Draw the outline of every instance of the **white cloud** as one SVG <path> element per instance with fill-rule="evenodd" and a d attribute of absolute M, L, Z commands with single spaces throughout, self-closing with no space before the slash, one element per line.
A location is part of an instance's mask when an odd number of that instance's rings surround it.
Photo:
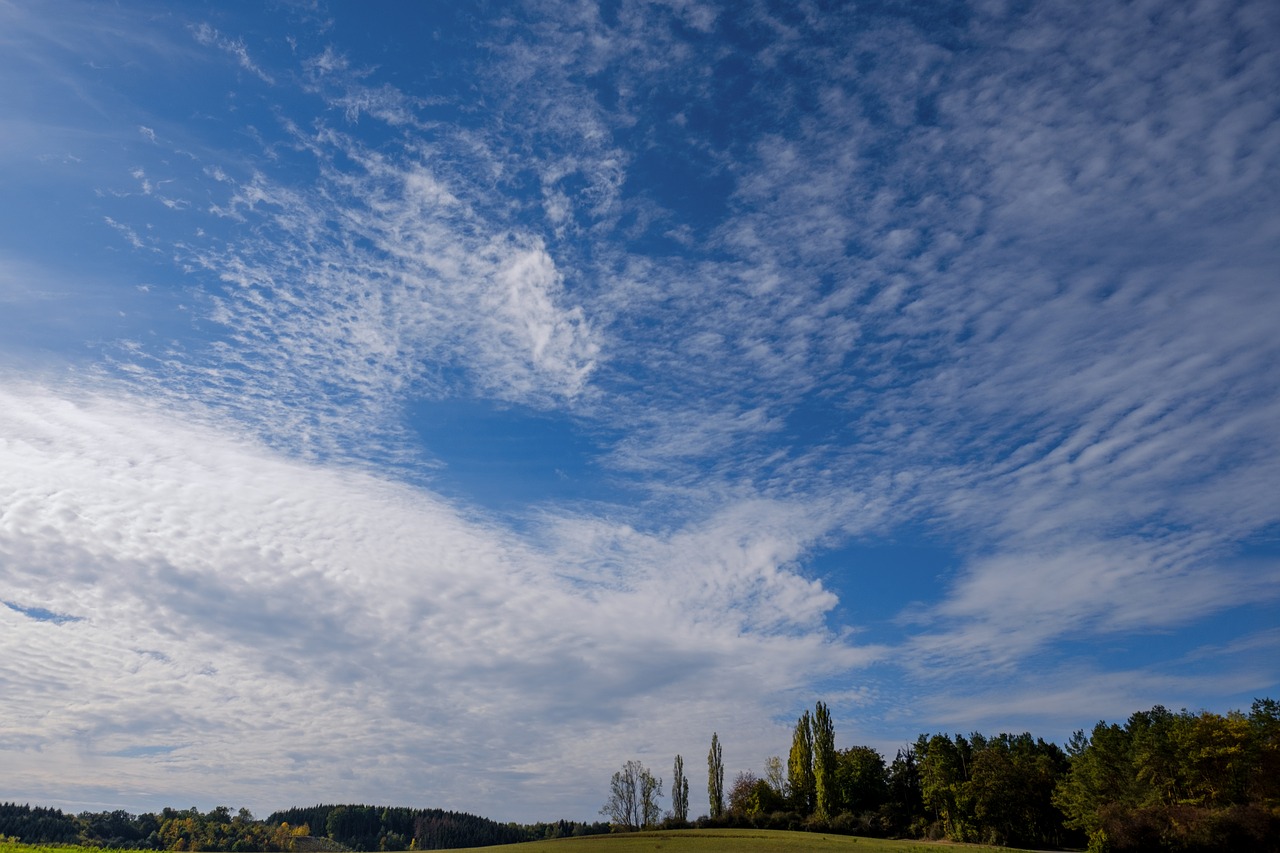
<path fill-rule="evenodd" d="M 201 23 L 191 28 L 193 36 L 200 45 L 216 47 L 236 58 L 238 65 L 243 69 L 253 74 L 263 82 L 274 86 L 275 80 L 257 64 L 250 56 L 246 45 L 243 39 L 226 37 L 208 23 Z"/>
<path fill-rule="evenodd" d="M 180 258 L 200 273 L 214 275 L 224 284 L 207 295 L 208 311 L 226 333 L 209 354 L 145 352 L 130 361 L 148 368 L 158 394 L 177 386 L 211 404 L 237 411 L 273 439 L 302 452 L 376 454 L 395 448 L 401 407 L 411 398 L 453 394 L 465 381 L 498 399 L 544 406 L 576 398 L 587 390 L 601 347 L 599 337 L 539 239 L 487 216 L 490 199 L 445 164 L 439 168 L 412 148 L 400 162 L 365 149 L 347 135 L 324 130 L 296 139 L 315 157 L 323 178 L 312 190 L 290 188 L 260 172 L 238 181 L 217 165 L 205 168 L 225 198 L 211 208 L 213 216 L 245 225 L 244 236 L 224 242 L 208 239 L 176 247 Z M 140 247 L 144 242 L 127 226 L 115 224 Z M 357 165 L 341 171 L 332 162 L 341 158 Z"/>
<path fill-rule="evenodd" d="M 6 740 L 7 787 L 74 798 L 88 767 L 119 779 L 118 797 L 131 802 L 142 790 L 245 801 L 258 811 L 311 799 L 423 801 L 460 808 L 501 799 L 516 818 L 589 805 L 617 752 L 580 753 L 570 744 L 611 740 L 628 731 L 658 759 L 701 742 L 716 726 L 729 743 L 766 738 L 770 703 L 819 675 L 847 671 L 874 656 L 834 641 L 822 626 L 832 595 L 788 568 L 804 544 L 776 506 L 744 506 L 664 537 L 635 533 L 597 521 L 561 526 L 552 549 L 532 547 L 482 518 L 466 518 L 433 495 L 350 470 L 326 470 L 293 461 L 131 400 L 58 396 L 12 383 L 0 393 L 0 466 L 5 471 L 0 540 L 6 599 L 80 619 L 57 625 L 3 607 L 5 713 L 24 733 L 21 744 Z M 586 583 L 602 557 L 594 542 L 607 541 L 621 583 Z M 520 780 L 536 767 L 538 778 L 570 795 L 555 803 Z"/>
<path fill-rule="evenodd" d="M 1225 566 L 1199 551 L 1206 544 L 1218 544 L 1208 536 L 1193 536 L 1146 542 L 1118 537 L 1087 546 L 1082 543 L 1050 544 L 1038 551 L 1022 552 L 1003 550 L 994 557 L 972 560 L 942 603 L 915 615 L 912 621 L 931 626 L 914 637 L 908 646 L 929 671 L 1008 668 L 1039 652 L 1052 642 L 1131 633 L 1150 633 L 1182 627 L 1207 614 L 1244 603 L 1257 604 L 1280 596 L 1280 568 Z"/>
<path fill-rule="evenodd" d="M 539 373 L 562 376 L 566 395 L 571 397 L 580 392 L 595 366 L 594 362 L 599 346 L 590 338 L 580 307 L 567 312 L 557 309 L 556 303 L 562 294 L 561 278 L 551 258 L 541 246 L 536 246 L 511 258 L 496 275 L 497 282 L 505 286 L 505 293 L 490 294 L 492 309 L 508 326 L 502 337 L 513 339 L 511 349 L 525 352 Z"/>
<path fill-rule="evenodd" d="M 1002 682 L 990 690 L 971 692 L 956 690 L 935 698 L 921 711 L 941 728 L 955 731 L 1014 732 L 1028 731 L 1062 744 L 1074 729 L 1089 731 L 1098 720 L 1122 723 L 1130 714 L 1160 704 L 1176 709 L 1200 710 L 1205 697 L 1246 694 L 1262 680 L 1274 678 L 1275 673 L 1266 669 L 1229 663 L 1217 672 L 1190 675 L 1166 674 L 1150 670 L 1120 670 L 1107 672 L 1079 664 L 1033 675 L 1017 686 Z M 1220 713 L 1247 708 L 1247 701 L 1240 706 L 1213 708 Z"/>
<path fill-rule="evenodd" d="M 751 7 L 738 44 L 711 37 L 725 19 L 706 4 L 622 5 L 612 15 L 588 5 L 549 4 L 496 23 L 472 91 L 443 103 L 392 87 L 331 48 L 303 62 L 303 89 L 322 100 L 319 117 L 281 104 L 279 127 L 242 127 L 263 149 L 239 161 L 202 147 L 188 176 L 160 152 L 175 131 L 148 118 L 128 119 L 129 137 L 158 143 L 134 176 L 144 196 L 110 195 L 106 224 L 147 255 L 174 256 L 190 275 L 198 336 L 133 335 L 116 357 L 154 404 L 9 389 L 0 403 L 5 598 L 85 619 L 52 625 L 3 607 L 4 633 L 38 665 L 2 676 L 59 707 L 47 726 L 19 707 L 26 746 L 9 744 L 24 792 L 54 791 L 56 767 L 75 765 L 174 795 L 422 802 L 473 809 L 504 797 L 537 818 L 590 798 L 629 750 L 663 767 L 674 750 L 695 757 L 714 727 L 758 762 L 786 742 L 769 717 L 864 664 L 905 663 L 920 721 L 999 718 L 992 696 L 937 673 L 991 674 L 1019 719 L 1047 719 L 1052 706 L 1108 714 L 1187 683 L 1151 669 L 1116 676 L 1085 665 L 1046 668 L 1080 683 L 1063 689 L 1028 673 L 1068 642 L 1182 630 L 1211 614 L 1274 596 L 1275 566 L 1234 562 L 1240 544 L 1274 526 L 1280 411 L 1275 193 L 1274 13 L 1267 4 L 1186 7 L 1147 22 L 1144 7 L 1048 6 L 942 33 L 855 9 L 783 20 Z M 476 398 L 558 411 L 598 430 L 603 467 L 644 494 L 638 506 L 544 507 L 521 535 L 424 492 L 314 460 L 402 460 L 404 406 L 419 399 Z M 888 532 L 898 523 L 927 526 L 960 553 L 958 574 L 928 588 L 896 651 L 842 646 L 824 627 L 837 600 L 798 568 L 841 535 Z M 255 65 L 244 42 L 204 26 L 191 31 L 265 82 L 296 79 Z M 644 160 L 688 167 L 692 187 L 645 186 Z M 1227 692 L 1264 682 L 1270 670 L 1245 667 L 1214 683 Z M 131 203 L 163 203 L 154 230 Z M 242 429 L 291 459 L 227 436 Z M 210 792 L 201 762 L 220 772 L 226 787 Z M 565 774 L 547 776 L 550 755 L 569 756 Z"/>

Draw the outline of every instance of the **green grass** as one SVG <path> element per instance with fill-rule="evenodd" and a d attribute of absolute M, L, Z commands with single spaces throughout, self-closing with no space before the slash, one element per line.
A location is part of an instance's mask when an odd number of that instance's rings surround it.
<path fill-rule="evenodd" d="M 568 838 L 492 847 L 466 849 L 491 853 L 607 853 L 702 853 L 819 853 L 940 853 L 944 850 L 1001 853 L 1021 853 L 1013 848 L 1000 848 L 972 845 L 877 839 L 815 833 L 759 830 L 708 829 L 704 830 L 675 830 Z M 102 849 L 68 845 L 64 846 L 31 845 L 0 841 L 0 853 L 105 853 Z"/>
<path fill-rule="evenodd" d="M 108 853 L 100 848 L 87 847 L 76 845 L 60 845 L 26 844 L 0 840 L 0 853 Z M 117 853 L 128 853 L 128 851 L 117 851 Z M 156 851 L 150 851 L 150 853 L 156 853 Z"/>
<path fill-rule="evenodd" d="M 1020 853 L 1015 849 L 959 844 L 877 839 L 816 833 L 767 830 L 704 829 L 660 831 L 557 839 L 516 845 L 512 850 L 527 853 L 685 853 L 806 853 L 811 850 L 820 853 L 938 853 L 942 850 L 1005 853 Z M 484 850 L 494 853 L 501 848 L 467 848 L 471 851 Z"/>

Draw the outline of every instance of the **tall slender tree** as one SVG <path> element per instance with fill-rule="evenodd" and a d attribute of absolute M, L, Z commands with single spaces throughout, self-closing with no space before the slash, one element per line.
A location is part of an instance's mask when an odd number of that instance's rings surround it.
<path fill-rule="evenodd" d="M 721 746 L 718 737 L 718 733 L 713 732 L 710 750 L 708 756 L 708 791 L 710 816 L 714 819 L 721 817 L 724 811 L 724 775 Z"/>
<path fill-rule="evenodd" d="M 688 802 L 689 786 L 687 777 L 685 776 L 682 756 L 678 754 L 674 758 L 673 778 L 671 791 L 672 805 L 672 817 L 678 821 L 688 821 Z"/>
<path fill-rule="evenodd" d="M 813 771 L 813 748 L 812 725 L 810 713 L 807 709 L 798 720 L 793 735 L 793 741 L 788 760 L 788 780 L 794 807 L 804 814 L 811 814 L 814 808 L 815 786 Z"/>
<path fill-rule="evenodd" d="M 835 779 L 836 763 L 836 753 L 834 739 L 834 726 L 828 707 L 820 701 L 816 704 L 812 721 L 813 767 L 816 812 L 820 817 L 830 818 L 837 812 L 837 787 Z"/>

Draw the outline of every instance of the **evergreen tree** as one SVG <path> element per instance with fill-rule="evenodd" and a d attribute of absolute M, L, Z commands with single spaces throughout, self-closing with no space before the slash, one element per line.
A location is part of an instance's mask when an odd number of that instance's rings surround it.
<path fill-rule="evenodd" d="M 723 815 L 725 806 L 724 801 L 724 775 L 721 746 L 718 737 L 718 733 L 713 732 L 712 742 L 708 756 L 708 789 L 710 817 L 715 820 Z"/>

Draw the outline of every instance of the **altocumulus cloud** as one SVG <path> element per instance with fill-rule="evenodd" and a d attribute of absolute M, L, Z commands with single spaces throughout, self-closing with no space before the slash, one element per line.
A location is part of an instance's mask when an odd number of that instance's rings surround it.
<path fill-rule="evenodd" d="M 220 196 L 207 210 L 180 215 L 245 224 L 231 240 L 178 243 L 179 258 L 192 269 L 211 273 L 222 285 L 205 296 L 207 314 L 219 330 L 200 352 L 129 348 L 120 363 L 161 394 L 196 388 L 207 403 L 234 410 L 276 441 L 308 453 L 369 453 L 390 440 L 406 396 L 442 397 L 469 388 L 494 399 L 543 407 L 575 398 L 584 391 L 600 346 L 580 307 L 566 303 L 561 274 L 540 239 L 486 218 L 483 203 L 495 201 L 451 183 L 411 148 L 396 159 L 368 150 L 352 137 L 329 130 L 305 135 L 292 127 L 292 141 L 313 157 L 320 178 L 314 188 L 289 187 L 256 170 L 238 180 L 216 165 L 188 176 Z"/>
<path fill-rule="evenodd" d="M 493 16 L 391 20 L 376 53 L 321 15 L 183 21 L 112 8 L 57 21 L 8 5 L 1 67 L 10 92 L 31 93 L 0 160 L 17 187 L 34 166 L 44 182 L 8 224 L 34 242 L 0 254 L 4 329 L 27 345 L 42 338 L 71 369 L 44 383 L 5 372 L 0 405 L 3 708 L 16 727 L 0 739 L 19 796 L 115 807 L 233 800 L 264 808 L 320 799 L 412 802 L 530 818 L 591 814 L 610 771 L 633 754 L 662 769 L 677 750 L 693 761 L 718 728 L 734 770 L 786 749 L 785 718 L 820 694 L 835 701 L 841 735 L 887 747 L 936 725 L 1071 729 L 1154 702 L 1222 705 L 1275 684 L 1275 555 L 1280 293 L 1276 288 L 1279 28 L 1275 3 L 944 3 L 935 14 L 873 4 L 733 10 L 708 3 L 531 4 Z M 420 438 L 414 412 L 483 412 L 458 424 L 581 438 L 601 485 L 587 501 L 547 496 L 512 510 L 442 485 L 458 458 Z M 916 536 L 945 555 L 925 569 L 875 559 Z M 528 463 L 480 428 L 469 450 L 517 473 Z M 138 68 L 183 93 L 138 85 Z"/>
<path fill-rule="evenodd" d="M 356 470 L 326 469 L 288 459 L 228 433 L 195 427 L 141 402 L 51 392 L 10 382 L 0 405 L 4 486 L 0 541 L 6 590 L 19 606 L 4 608 L 4 712 L 15 728 L 4 742 L 10 783 L 40 798 L 93 802 L 103 794 L 86 778 L 69 782 L 58 767 L 70 761 L 112 778 L 115 794 L 143 804 L 179 797 L 248 800 L 263 807 L 288 799 L 404 799 L 464 807 L 503 791 L 531 814 L 587 795 L 613 762 L 617 744 L 644 738 L 688 738 L 689 731 L 734 724 L 768 739 L 769 700 L 872 656 L 827 637 L 821 620 L 833 597 L 820 586 L 777 567 L 805 545 L 765 506 L 660 539 L 606 524 L 565 519 L 554 549 L 535 550 L 484 517 L 467 517 L 426 491 L 397 485 Z M 623 570 L 616 578 L 599 575 L 607 552 Z M 676 560 L 688 568 L 677 580 L 664 568 Z M 57 621 L 30 617 L 40 611 L 69 615 Z"/>

